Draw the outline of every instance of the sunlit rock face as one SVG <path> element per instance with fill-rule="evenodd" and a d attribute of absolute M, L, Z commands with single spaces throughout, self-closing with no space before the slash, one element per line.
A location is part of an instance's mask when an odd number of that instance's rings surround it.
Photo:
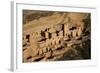
<path fill-rule="evenodd" d="M 43 11 L 37 11 L 27 10 L 23 10 L 23 42 L 22 46 L 23 60 L 24 63 L 32 62 L 43 61 L 57 61 L 78 60 L 91 59 L 91 17 L 90 13 L 86 13 L 70 12 L 61 12 Z"/>

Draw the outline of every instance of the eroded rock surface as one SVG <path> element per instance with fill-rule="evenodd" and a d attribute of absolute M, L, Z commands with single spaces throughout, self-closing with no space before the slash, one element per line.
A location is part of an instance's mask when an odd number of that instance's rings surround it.
<path fill-rule="evenodd" d="M 88 13 L 84 13 L 66 12 L 56 12 L 36 11 L 32 11 L 24 10 L 23 13 L 24 13 L 23 16 L 23 62 L 27 62 L 48 61 L 52 61 L 75 60 L 86 59 L 90 59 L 91 57 L 91 41 L 90 37 L 91 33 L 91 23 L 90 14 Z"/>

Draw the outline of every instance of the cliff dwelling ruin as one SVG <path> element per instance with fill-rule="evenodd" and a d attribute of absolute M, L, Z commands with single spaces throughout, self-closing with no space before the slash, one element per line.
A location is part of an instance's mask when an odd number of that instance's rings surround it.
<path fill-rule="evenodd" d="M 23 33 L 22 37 L 23 41 L 22 48 L 23 63 L 33 62 L 44 61 L 59 61 L 76 60 L 82 60 L 91 59 L 91 15 L 90 13 L 74 12 L 68 12 L 50 11 L 45 11 L 27 10 L 23 10 Z"/>

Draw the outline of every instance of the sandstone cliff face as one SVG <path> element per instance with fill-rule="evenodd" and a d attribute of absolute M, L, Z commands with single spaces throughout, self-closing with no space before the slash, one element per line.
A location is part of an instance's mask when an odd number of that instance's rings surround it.
<path fill-rule="evenodd" d="M 46 61 L 56 61 L 73 60 L 90 59 L 91 57 L 91 17 L 89 13 L 85 13 L 67 12 L 60 12 L 42 11 L 37 11 L 27 10 L 23 10 L 23 45 L 22 43 L 23 47 L 23 62 L 25 63 L 29 62 Z"/>

